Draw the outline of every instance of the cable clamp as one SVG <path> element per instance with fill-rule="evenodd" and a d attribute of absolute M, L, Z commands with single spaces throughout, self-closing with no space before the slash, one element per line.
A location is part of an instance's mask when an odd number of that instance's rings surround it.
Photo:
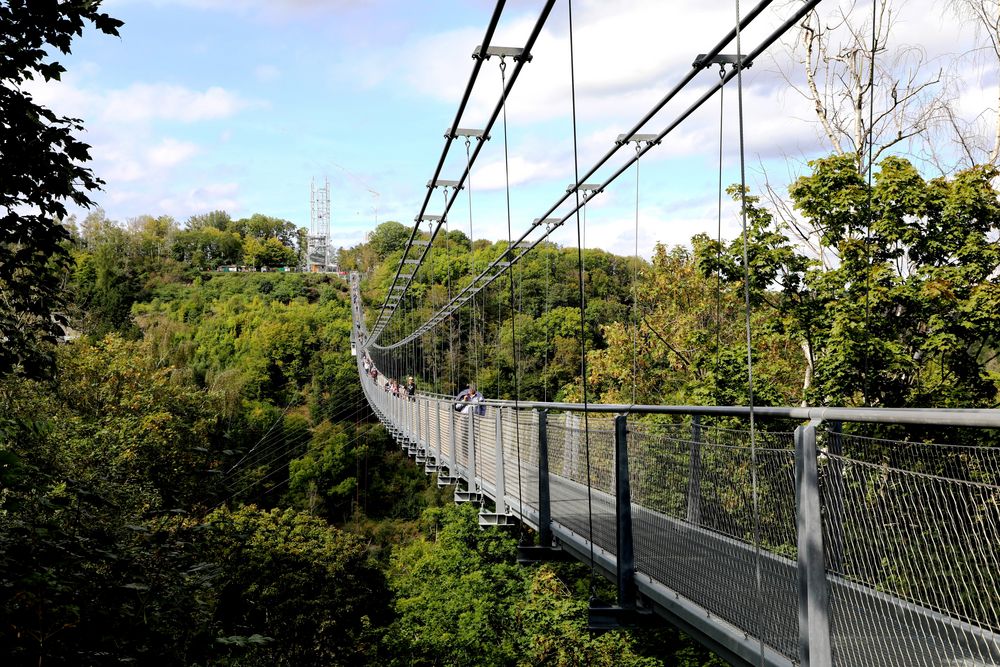
<path fill-rule="evenodd" d="M 459 128 L 447 128 L 445 134 L 445 138 L 454 139 L 461 137 L 469 138 L 474 137 L 481 139 L 489 140 L 490 136 L 486 134 L 484 130 L 479 129 Z"/>
<path fill-rule="evenodd" d="M 427 183 L 427 188 L 451 188 L 459 190 L 464 189 L 459 186 L 459 181 L 453 180 L 438 179 Z"/>
<path fill-rule="evenodd" d="M 481 45 L 477 45 L 471 57 L 476 60 L 487 60 L 493 56 L 499 56 L 502 62 L 504 57 L 511 57 L 516 61 L 530 62 L 532 59 L 532 54 L 524 52 L 524 49 L 517 47 L 510 47 L 490 46 L 484 50 Z"/>
<path fill-rule="evenodd" d="M 660 142 L 659 135 L 655 134 L 644 134 L 636 133 L 631 135 L 625 134 L 619 134 L 614 143 L 619 146 L 633 142 L 637 144 L 645 143 L 649 144 L 658 145 Z"/>
<path fill-rule="evenodd" d="M 699 54 L 691 66 L 697 69 L 703 69 L 713 64 L 728 64 L 741 67 L 743 69 L 749 69 L 752 65 L 752 61 L 745 60 L 745 56 L 741 56 L 736 54 L 717 54 L 711 58 L 706 54 Z"/>

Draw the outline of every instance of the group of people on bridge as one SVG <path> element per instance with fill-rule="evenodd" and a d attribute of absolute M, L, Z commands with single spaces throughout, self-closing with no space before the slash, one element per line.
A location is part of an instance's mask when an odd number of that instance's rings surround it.
<path fill-rule="evenodd" d="M 415 401 L 416 386 L 414 378 L 411 374 L 403 385 L 395 378 L 384 377 L 383 388 L 385 392 L 390 394 L 395 397 L 405 396 L 409 401 Z M 367 376 L 378 386 L 379 374 L 377 369 L 366 353 L 362 361 L 363 372 Z"/>
<path fill-rule="evenodd" d="M 484 398 L 483 394 L 478 391 L 475 383 L 470 382 L 468 386 L 457 394 L 453 408 L 456 412 L 464 414 L 472 413 L 481 416 L 486 414 L 486 408 L 483 404 Z M 416 385 L 414 377 L 410 375 L 403 384 L 394 378 L 385 377 L 382 386 L 383 390 L 394 397 L 404 397 L 411 401 L 415 401 Z M 366 352 L 361 362 L 364 375 L 370 378 L 375 385 L 379 386 L 379 372 Z"/>

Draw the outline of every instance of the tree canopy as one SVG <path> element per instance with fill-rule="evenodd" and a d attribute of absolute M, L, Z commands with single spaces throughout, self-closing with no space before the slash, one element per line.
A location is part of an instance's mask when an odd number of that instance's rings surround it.
<path fill-rule="evenodd" d="M 93 204 L 89 194 L 104 183 L 85 165 L 90 159 L 89 146 L 76 138 L 84 127 L 79 119 L 60 116 L 35 101 L 22 84 L 31 79 L 58 80 L 66 69 L 52 56 L 56 52 L 69 55 L 73 39 L 89 24 L 105 34 L 117 36 L 122 22 L 100 11 L 100 0 L 73 0 L 41 3 L 17 0 L 0 5 L 0 34 L 6 35 L 0 53 L 0 159 L 0 284 L 0 375 L 16 371 L 34 377 L 51 370 L 49 347 L 62 332 L 61 270 L 66 267 L 68 232 L 58 221 L 66 216 L 66 203 L 87 207 Z"/>

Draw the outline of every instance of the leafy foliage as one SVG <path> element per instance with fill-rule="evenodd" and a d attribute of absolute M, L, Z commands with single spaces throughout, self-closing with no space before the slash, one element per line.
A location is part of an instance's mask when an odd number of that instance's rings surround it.
<path fill-rule="evenodd" d="M 256 632 L 271 638 L 270 642 L 251 645 L 239 664 L 262 665 L 355 665 L 369 660 L 375 654 L 376 630 L 388 621 L 389 592 L 383 574 L 371 561 L 365 544 L 359 538 L 344 534 L 314 516 L 289 510 L 260 511 L 253 507 L 245 507 L 234 512 L 220 511 L 206 517 L 211 555 L 223 573 L 215 615 L 225 635 L 251 638 Z"/>
<path fill-rule="evenodd" d="M 0 51 L 0 179 L 0 341 L 0 375 L 15 372 L 38 378 L 52 370 L 49 347 L 62 332 L 61 282 L 67 262 L 68 232 L 57 220 L 66 216 L 66 201 L 81 206 L 93 205 L 88 193 L 103 184 L 85 164 L 89 159 L 89 146 L 75 137 L 83 128 L 81 120 L 60 116 L 35 101 L 22 85 L 40 75 L 46 81 L 59 79 L 64 69 L 52 56 L 53 50 L 68 55 L 74 37 L 80 35 L 88 22 L 107 35 L 117 35 L 122 22 L 99 11 L 100 1 L 74 0 L 40 3 L 17 0 L 0 5 L 0 34 L 7 36 Z"/>
<path fill-rule="evenodd" d="M 423 518 L 429 537 L 417 540 L 396 552 L 389 574 L 396 596 L 397 618 L 384 640 L 391 664 L 410 665 L 453 664 L 504 665 L 528 664 L 653 666 L 663 664 L 659 659 L 640 655 L 634 635 L 622 631 L 590 636 L 585 629 L 586 601 L 571 594 L 569 586 L 586 570 L 577 567 L 560 574 L 547 567 L 532 569 L 515 565 L 516 538 L 500 531 L 481 531 L 476 524 L 475 509 L 467 505 L 427 509 Z"/>

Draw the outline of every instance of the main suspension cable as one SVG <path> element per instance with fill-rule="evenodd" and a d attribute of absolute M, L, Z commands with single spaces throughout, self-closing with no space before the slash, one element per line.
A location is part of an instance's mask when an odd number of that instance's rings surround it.
<path fill-rule="evenodd" d="M 455 356 L 454 349 L 455 327 L 454 317 L 449 315 L 448 353 L 449 381 L 449 392 L 454 394 L 458 384 L 455 375 Z M 450 267 L 451 261 L 451 242 L 448 218 L 446 217 L 443 222 L 445 229 L 445 255 L 446 279 L 448 299 L 451 300 L 452 296 L 452 284 Z M 445 201 L 447 204 L 447 187 L 442 190 Z"/>
<path fill-rule="evenodd" d="M 471 140 L 467 135 L 465 142 L 467 161 L 467 179 L 466 183 L 469 217 L 469 276 L 474 275 L 475 271 L 472 191 L 471 174 Z M 480 345 L 477 335 L 477 316 L 476 293 L 472 299 L 472 315 L 470 322 L 472 330 L 470 337 L 473 350 L 473 377 L 478 389 L 480 368 L 479 356 L 480 350 Z"/>
<path fill-rule="evenodd" d="M 436 325 L 438 317 L 459 306 L 458 302 L 469 291 L 481 290 L 505 273 L 505 267 L 497 268 L 505 256 L 501 256 L 492 262 L 466 287 L 426 322 L 409 335 L 415 336 Z M 732 38 L 735 31 L 730 31 L 728 35 L 708 52 L 678 84 L 659 101 L 633 129 L 623 136 L 630 139 L 642 125 L 685 88 L 703 67 L 702 63 L 717 55 Z M 821 0 L 805 0 L 802 6 L 742 59 L 746 65 L 751 63 L 814 8 Z M 734 70 L 723 81 L 709 89 L 662 131 L 642 150 L 643 154 L 673 131 L 727 82 L 736 76 Z M 574 194 L 571 187 L 556 200 L 517 241 L 523 241 L 546 219 Z M 616 142 L 615 147 L 593 165 L 584 176 L 580 177 L 577 155 L 576 173 L 578 186 L 604 165 L 620 148 L 621 142 Z M 531 243 L 527 250 L 534 248 L 554 230 L 580 212 L 574 207 L 553 225 L 546 225 L 547 230 L 542 236 Z M 595 193 L 602 192 L 626 170 L 638 157 L 633 155 L 599 186 Z M 745 27 L 770 4 L 772 0 L 761 0 L 742 20 L 740 27 Z M 401 343 L 397 343 L 377 347 L 390 348 Z M 515 263 L 523 255 L 511 258 Z M 513 75 L 508 82 L 508 87 L 513 84 Z M 581 205 L 577 196 L 577 206 Z"/>
<path fill-rule="evenodd" d="M 522 54 L 530 54 L 555 3 L 555 0 L 546 0 L 522 49 Z M 389 298 L 400 276 L 402 263 L 400 263 L 371 335 L 372 345 L 376 344 L 386 323 L 395 314 L 395 306 L 391 307 L 388 314 L 385 313 Z M 471 89 L 471 81 L 455 120 L 449 131 L 445 149 L 431 180 L 432 184 L 437 181 L 459 122 Z M 482 61 L 489 58 L 486 47 L 494 32 L 496 13 L 480 49 L 474 56 L 476 63 L 474 74 L 478 73 Z M 530 57 L 515 58 L 516 64 L 507 83 L 508 88 L 504 92 L 505 96 L 514 85 L 525 63 L 530 62 Z M 484 136 L 488 136 L 501 111 L 501 102 L 498 102 L 483 129 Z M 432 231 L 429 244 L 418 259 L 418 266 L 423 263 L 440 228 L 440 224 Z M 472 163 L 476 160 L 485 143 L 480 141 L 472 153 Z M 457 189 L 455 195 L 446 204 L 441 216 L 447 216 L 450 208 L 457 196 Z M 423 219 L 429 199 L 428 194 L 417 218 L 418 222 Z M 403 256 L 407 255 L 417 230 L 415 224 Z M 410 287 L 413 277 L 409 277 L 403 287 L 404 294 Z M 461 188 L 467 174 L 463 174 L 458 181 L 457 188 Z"/>
<path fill-rule="evenodd" d="M 867 178 L 867 221 L 865 239 L 866 271 L 865 310 L 865 339 L 863 361 L 863 395 L 865 407 L 870 407 L 871 403 L 870 386 L 870 307 L 871 277 L 873 266 L 871 251 L 871 228 L 873 220 L 873 153 L 874 131 L 873 122 L 874 90 L 874 74 L 877 39 L 876 27 L 877 15 L 876 11 L 878 3 L 873 0 L 872 4 L 871 49 L 868 86 L 869 104 Z"/>

